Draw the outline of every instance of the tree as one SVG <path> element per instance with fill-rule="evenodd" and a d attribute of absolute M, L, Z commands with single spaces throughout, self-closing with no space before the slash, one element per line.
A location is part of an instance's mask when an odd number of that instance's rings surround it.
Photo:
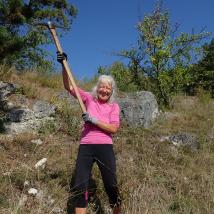
<path fill-rule="evenodd" d="M 196 64 L 192 66 L 190 73 L 191 73 L 191 77 L 192 81 L 191 82 L 191 86 L 195 88 L 197 87 L 201 87 L 211 92 L 211 93 L 214 98 L 214 39 L 212 39 L 210 43 L 203 46 L 203 56 L 201 60 Z"/>
<path fill-rule="evenodd" d="M 180 86 L 182 89 L 184 84 L 187 84 L 188 79 L 188 66 L 192 61 L 192 57 L 198 49 L 197 45 L 202 39 L 207 37 L 209 33 L 203 31 L 198 34 L 192 33 L 193 34 L 182 33 L 177 36 L 178 26 L 177 24 L 172 30 L 170 22 L 169 13 L 167 10 L 163 10 L 162 5 L 162 1 L 159 1 L 154 10 L 150 15 L 145 16 L 143 20 L 138 22 L 137 28 L 139 35 L 136 47 L 131 48 L 131 50 L 125 50 L 120 52 L 119 55 L 129 59 L 129 68 L 132 72 L 132 79 L 140 88 L 150 90 L 154 92 L 158 98 L 159 101 L 165 105 L 169 104 L 170 97 L 174 92 L 174 88 L 177 92 Z"/>
<path fill-rule="evenodd" d="M 117 84 L 117 88 L 122 91 L 128 92 L 131 91 L 135 91 L 138 89 L 136 84 L 132 81 L 132 75 L 130 70 L 122 63 L 118 61 L 115 61 L 111 66 L 105 67 L 100 66 L 98 69 L 98 74 L 100 75 L 104 74 L 108 75 L 112 75 L 114 78 Z"/>
<path fill-rule="evenodd" d="M 69 29 L 73 20 L 77 13 L 77 9 L 66 0 L 1 0 L 0 3 L 0 63 L 4 63 L 10 65 L 15 65 L 19 69 L 28 68 L 41 67 L 45 70 L 51 68 L 51 63 L 44 59 L 47 54 L 42 47 L 42 45 L 50 43 L 51 41 L 50 35 L 44 27 L 36 27 L 32 24 L 39 22 L 46 22 L 50 20 L 66 29 L 65 31 Z"/>

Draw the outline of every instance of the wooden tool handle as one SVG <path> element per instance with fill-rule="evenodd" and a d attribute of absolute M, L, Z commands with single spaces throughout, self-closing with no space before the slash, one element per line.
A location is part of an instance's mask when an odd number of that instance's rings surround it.
<path fill-rule="evenodd" d="M 76 95 L 82 111 L 84 114 L 86 111 L 86 109 L 84 104 L 82 100 L 77 87 L 71 71 L 68 64 L 66 60 L 62 60 L 64 61 L 62 62 L 65 69 L 65 71 L 66 71 L 72 86 L 74 90 Z M 49 28 L 50 31 L 54 40 L 57 50 L 62 53 L 63 51 L 58 38 L 56 34 L 56 32 L 55 28 Z"/>

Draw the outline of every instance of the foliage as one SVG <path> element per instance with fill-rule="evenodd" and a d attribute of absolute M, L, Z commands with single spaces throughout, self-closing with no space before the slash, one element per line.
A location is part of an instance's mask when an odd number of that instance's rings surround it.
<path fill-rule="evenodd" d="M 168 105 L 171 94 L 177 92 L 178 89 L 183 87 L 182 84 L 186 83 L 185 81 L 181 81 L 184 73 L 185 79 L 186 79 L 189 64 L 194 60 L 192 56 L 201 49 L 196 46 L 202 39 L 207 37 L 210 34 L 206 32 L 201 32 L 198 34 L 193 34 L 181 33 L 180 35 L 176 35 L 178 28 L 177 24 L 173 30 L 170 23 L 169 11 L 162 9 L 161 1 L 159 1 L 154 11 L 150 14 L 144 17 L 144 19 L 138 23 L 137 28 L 139 35 L 136 47 L 131 48 L 131 50 L 124 50 L 119 53 L 119 55 L 129 59 L 129 70 L 131 71 L 132 81 L 139 86 L 139 88 L 145 89 L 146 87 L 156 93 L 158 98 L 163 104 Z M 145 84 L 145 77 L 147 77 L 149 83 Z"/>
<path fill-rule="evenodd" d="M 130 70 L 122 63 L 118 61 L 116 61 L 109 67 L 102 67 L 102 66 L 98 68 L 98 74 L 100 75 L 104 74 L 111 75 L 113 76 L 117 84 L 117 86 L 119 90 L 128 92 L 129 91 L 136 91 L 138 88 L 137 84 L 133 83 L 132 78 L 133 78 Z"/>
<path fill-rule="evenodd" d="M 47 20 L 52 21 L 57 24 L 67 29 L 69 29 L 73 19 L 76 15 L 77 11 L 75 7 L 66 0 L 47 0 L 43 1 L 39 0 L 31 0 L 27 1 L 21 0 L 1 0 L 0 5 L 0 63 L 4 62 L 9 65 L 14 65 L 20 70 L 24 68 L 35 68 L 46 71 L 51 68 L 51 63 L 44 59 L 46 55 L 47 57 L 47 52 L 42 49 L 42 45 L 52 42 L 51 41 L 49 33 L 44 27 L 35 27 L 34 24 L 40 22 L 47 22 Z"/>
<path fill-rule="evenodd" d="M 201 60 L 191 68 L 190 73 L 191 71 L 191 86 L 195 88 L 197 87 L 201 87 L 209 91 L 212 95 L 214 98 L 214 39 L 212 39 L 210 43 L 211 44 L 205 44 L 203 47 L 203 56 Z"/>
<path fill-rule="evenodd" d="M 58 115 L 58 119 L 61 120 L 61 127 L 60 129 L 64 132 L 73 137 L 73 139 L 77 140 L 79 136 L 78 134 L 80 129 L 81 123 L 82 122 L 78 119 L 81 118 L 80 114 L 79 109 L 75 108 L 65 99 L 61 99 L 59 100 L 55 98 L 57 97 L 53 97 L 51 101 L 56 107 L 57 115 Z"/>

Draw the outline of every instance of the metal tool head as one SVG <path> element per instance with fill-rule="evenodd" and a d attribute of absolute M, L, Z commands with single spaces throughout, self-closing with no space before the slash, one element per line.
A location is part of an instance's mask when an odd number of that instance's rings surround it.
<path fill-rule="evenodd" d="M 50 29 L 55 29 L 56 28 L 56 24 L 55 26 L 51 21 L 48 21 L 47 24 Z"/>
<path fill-rule="evenodd" d="M 55 24 L 50 21 L 46 22 L 48 23 L 41 23 L 43 22 L 35 23 L 32 25 L 39 26 L 44 26 L 50 29 L 56 29 L 57 28 L 68 29 L 66 28 Z"/>

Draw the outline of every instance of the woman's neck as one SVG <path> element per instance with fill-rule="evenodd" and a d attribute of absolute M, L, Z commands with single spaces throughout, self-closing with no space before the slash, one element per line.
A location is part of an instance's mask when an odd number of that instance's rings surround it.
<path fill-rule="evenodd" d="M 97 101 L 101 104 L 108 104 L 108 100 L 106 101 L 102 100 L 98 98 L 97 97 Z"/>

